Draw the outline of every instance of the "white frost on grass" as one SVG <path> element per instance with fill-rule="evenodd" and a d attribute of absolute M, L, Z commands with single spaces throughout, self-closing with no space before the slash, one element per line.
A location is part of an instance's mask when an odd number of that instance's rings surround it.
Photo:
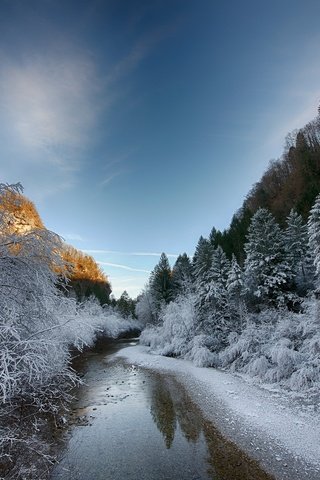
<path fill-rule="evenodd" d="M 198 368 L 191 361 L 179 359 L 168 358 L 158 355 L 148 353 L 148 348 L 141 346 L 127 348 L 117 353 L 119 357 L 124 357 L 128 363 L 155 370 L 176 374 L 178 379 L 187 389 L 194 401 L 199 405 L 207 419 L 213 421 L 221 431 L 247 451 L 250 455 L 254 455 L 271 473 L 277 473 L 276 477 L 280 479 L 289 478 L 303 480 L 320 478 L 320 414 L 312 406 L 304 405 L 292 395 L 285 394 L 275 390 L 269 390 L 250 383 L 249 379 L 211 368 Z M 276 463 L 279 470 L 280 463 L 284 468 L 285 474 L 280 475 L 278 471 L 274 471 Z M 305 465 L 300 472 L 296 462 Z"/>

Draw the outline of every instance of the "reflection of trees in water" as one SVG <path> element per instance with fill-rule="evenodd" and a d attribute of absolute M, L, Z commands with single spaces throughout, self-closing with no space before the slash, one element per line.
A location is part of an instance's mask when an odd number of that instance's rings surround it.
<path fill-rule="evenodd" d="M 171 379 L 168 379 L 167 386 L 170 390 L 174 405 L 178 422 L 181 430 L 188 442 L 190 441 L 196 443 L 198 440 L 202 430 L 202 418 L 200 413 L 190 401 L 184 389 L 179 385 Z"/>
<path fill-rule="evenodd" d="M 198 439 L 201 432 L 201 418 L 197 412 L 191 407 L 186 395 L 179 385 L 171 379 L 163 380 L 158 376 L 152 388 L 151 397 L 151 415 L 157 427 L 164 437 L 167 448 L 170 448 L 174 439 L 175 430 L 178 422 L 182 432 L 187 440 L 195 443 Z"/>
<path fill-rule="evenodd" d="M 160 376 L 155 376 L 155 380 L 151 387 L 151 413 L 154 421 L 164 438 L 166 446 L 169 450 L 173 442 L 177 424 L 179 424 L 181 431 L 188 442 L 197 443 L 202 432 L 208 451 L 208 473 L 210 477 L 216 480 L 273 480 L 273 478 L 261 470 L 257 462 L 250 459 L 232 443 L 224 438 L 216 429 L 212 424 L 204 419 L 200 410 L 190 399 L 182 386 L 180 385 L 171 377 L 163 378 Z"/>
<path fill-rule="evenodd" d="M 151 396 L 151 414 L 154 421 L 158 429 L 162 434 L 164 438 L 166 446 L 168 449 L 171 447 L 174 437 L 176 426 L 176 417 L 174 405 L 170 394 L 169 390 L 166 389 L 161 381 L 157 379 L 152 389 Z"/>

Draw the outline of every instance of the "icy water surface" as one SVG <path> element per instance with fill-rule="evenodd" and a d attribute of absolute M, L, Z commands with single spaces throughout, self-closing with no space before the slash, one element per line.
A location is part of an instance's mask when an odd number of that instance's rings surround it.
<path fill-rule="evenodd" d="M 101 351 L 85 354 L 79 367 L 85 373 L 84 380 L 87 384 L 78 390 L 73 412 L 74 423 L 70 430 L 60 462 L 53 471 L 52 480 L 169 480 L 173 479 L 194 480 L 206 479 L 225 480 L 272 480 L 269 476 L 259 469 L 256 463 L 248 459 L 230 443 L 225 441 L 210 423 L 204 420 L 198 408 L 191 402 L 183 388 L 172 376 L 166 376 L 123 363 L 120 359 L 114 359 L 112 353 L 128 345 L 128 341 L 122 341 Z"/>

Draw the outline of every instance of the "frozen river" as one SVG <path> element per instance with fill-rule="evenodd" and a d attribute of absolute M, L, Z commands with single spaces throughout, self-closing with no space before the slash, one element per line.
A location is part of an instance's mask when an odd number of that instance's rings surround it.
<path fill-rule="evenodd" d="M 115 358 L 114 353 L 134 343 L 129 341 L 120 341 L 112 345 L 101 347 L 95 351 L 86 353 L 77 368 L 84 374 L 85 385 L 79 388 L 76 394 L 77 398 L 73 406 L 73 421 L 68 433 L 64 448 L 60 455 L 60 462 L 53 470 L 51 479 L 76 480 L 169 480 L 174 479 L 193 480 L 204 479 L 227 480 L 267 480 L 271 478 L 232 444 L 224 439 L 209 421 L 204 419 L 198 407 L 193 403 L 184 389 L 173 376 L 146 370 L 126 363 L 120 358 Z"/>

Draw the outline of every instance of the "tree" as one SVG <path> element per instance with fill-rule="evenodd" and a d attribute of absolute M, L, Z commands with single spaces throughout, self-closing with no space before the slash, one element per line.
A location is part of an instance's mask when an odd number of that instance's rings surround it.
<path fill-rule="evenodd" d="M 230 263 L 225 254 L 221 246 L 218 246 L 215 250 L 212 257 L 212 264 L 210 270 L 210 275 L 211 279 L 208 285 L 208 289 L 206 299 L 210 303 L 210 307 L 215 313 L 215 315 L 223 316 L 227 312 L 228 306 L 227 285 L 228 275 L 230 267 Z"/>
<path fill-rule="evenodd" d="M 308 225 L 309 245 L 312 258 L 315 269 L 317 287 L 319 290 L 320 284 L 320 193 L 316 198 L 314 205 L 311 209 L 308 221 Z"/>
<path fill-rule="evenodd" d="M 194 276 L 198 294 L 199 294 L 201 298 L 205 294 L 207 286 L 211 278 L 210 271 L 212 264 L 212 259 L 214 248 L 212 244 L 206 239 L 201 236 L 198 243 L 193 260 L 193 274 Z"/>
<path fill-rule="evenodd" d="M 116 304 L 117 305 L 117 309 L 121 315 L 125 318 L 127 318 L 134 315 L 135 311 L 135 303 L 131 298 L 127 292 L 126 289 L 121 295 Z"/>
<path fill-rule="evenodd" d="M 237 261 L 235 255 L 233 255 L 229 272 L 228 271 L 227 285 L 228 297 L 230 313 L 233 320 L 240 319 L 240 327 L 242 328 L 244 314 L 245 314 L 244 289 L 244 285 L 243 274 L 242 270 Z"/>
<path fill-rule="evenodd" d="M 191 292 L 193 287 L 193 274 L 191 261 L 186 253 L 179 255 L 172 270 L 172 284 L 173 294 L 175 298 L 179 295 L 185 295 Z"/>
<path fill-rule="evenodd" d="M 247 242 L 245 246 L 246 257 L 245 262 L 245 278 L 248 295 L 253 305 L 259 308 L 269 305 L 278 306 L 285 303 L 286 297 L 285 292 L 292 275 L 286 259 L 284 237 L 279 226 L 272 215 L 265 209 L 260 208 L 253 217 L 248 231 Z"/>
<path fill-rule="evenodd" d="M 167 257 L 165 253 L 162 253 L 159 261 L 152 272 L 150 278 L 150 292 L 154 303 L 158 312 L 160 312 L 161 306 L 168 303 L 172 300 L 173 296 L 172 283 L 172 274 L 169 262 Z"/>
<path fill-rule="evenodd" d="M 313 278 L 314 274 L 308 248 L 308 233 L 307 226 L 303 221 L 302 216 L 293 210 L 292 209 L 287 218 L 287 227 L 285 231 L 285 244 L 287 261 L 290 269 L 293 275 L 293 285 L 297 290 L 300 295 L 305 295 L 309 289 L 311 289 L 313 285 Z"/>

